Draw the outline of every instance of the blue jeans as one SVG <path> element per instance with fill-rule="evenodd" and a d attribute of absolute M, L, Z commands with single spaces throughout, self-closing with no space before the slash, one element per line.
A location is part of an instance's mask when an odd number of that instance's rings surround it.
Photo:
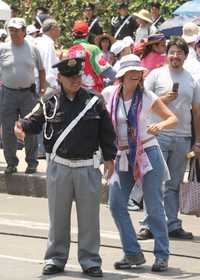
<path fill-rule="evenodd" d="M 164 135 L 159 135 L 157 138 L 159 142 L 164 157 L 167 163 L 170 173 L 171 179 L 165 183 L 164 202 L 168 223 L 168 230 L 169 232 L 179 228 L 181 228 L 181 221 L 178 217 L 179 207 L 179 187 L 181 182 L 183 178 L 187 163 L 186 153 L 190 151 L 191 145 L 191 137 L 179 137 Z"/>
<path fill-rule="evenodd" d="M 164 170 L 163 163 L 159 149 L 155 146 L 145 149 L 145 150 L 152 165 L 153 169 L 144 176 L 143 189 L 145 202 L 148 215 L 148 223 L 155 239 L 154 249 L 154 253 L 156 257 L 168 258 L 169 254 L 169 244 L 168 235 L 165 212 L 163 204 L 162 183 L 162 177 Z M 117 157 L 116 162 L 115 172 L 110 182 L 109 194 L 110 208 L 113 217 L 119 232 L 123 249 L 125 255 L 137 255 L 141 250 L 134 228 L 127 209 L 128 200 L 132 188 L 134 184 L 133 172 L 130 168 L 128 172 L 119 171 L 119 157 Z"/>
<path fill-rule="evenodd" d="M 191 137 L 181 137 L 171 136 L 163 134 L 160 134 L 157 138 L 164 157 L 169 169 L 171 179 L 166 182 L 164 188 L 164 202 L 165 210 L 167 218 L 168 230 L 170 232 L 174 230 L 178 229 L 182 227 L 182 221 L 178 219 L 179 203 L 179 185 L 183 178 L 187 163 L 186 153 L 190 151 L 191 145 Z M 150 228 L 150 225 L 148 223 L 148 216 L 146 212 L 144 219 L 141 223 L 143 228 Z"/>

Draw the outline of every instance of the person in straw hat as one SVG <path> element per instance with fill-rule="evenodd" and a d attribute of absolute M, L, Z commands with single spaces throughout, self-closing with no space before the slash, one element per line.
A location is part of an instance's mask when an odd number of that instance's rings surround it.
<path fill-rule="evenodd" d="M 151 34 L 152 34 L 156 33 L 157 29 L 156 28 L 153 24 L 153 23 L 150 12 L 147 10 L 143 9 L 138 12 L 139 13 L 134 13 L 134 17 L 135 16 L 137 21 L 139 25 L 139 26 L 136 31 L 135 37 L 135 41 L 136 43 L 141 41 L 142 39 L 146 38 Z"/>
<path fill-rule="evenodd" d="M 155 239 L 154 253 L 156 258 L 155 262 L 152 267 L 152 271 L 164 271 L 168 268 L 169 248 L 168 233 L 163 204 L 162 187 L 162 181 L 168 178 L 168 170 L 155 136 L 162 130 L 167 128 L 174 127 L 177 121 L 176 117 L 162 102 L 153 92 L 144 90 L 143 85 L 143 72 L 145 69 L 141 64 L 140 58 L 132 53 L 123 57 L 120 62 L 120 68 L 115 77 L 120 81 L 117 85 L 107 87 L 102 92 L 117 135 L 117 146 L 118 150 L 117 157 L 115 161 L 115 171 L 109 182 L 109 199 L 111 212 L 120 234 L 124 255 L 123 260 L 115 262 L 114 267 L 117 269 L 129 269 L 134 265 L 141 265 L 146 262 L 140 246 L 128 212 L 127 206 L 131 190 L 135 183 L 139 187 L 143 187 L 144 198 L 152 231 Z M 150 109 L 164 120 L 155 125 L 148 118 Z"/>

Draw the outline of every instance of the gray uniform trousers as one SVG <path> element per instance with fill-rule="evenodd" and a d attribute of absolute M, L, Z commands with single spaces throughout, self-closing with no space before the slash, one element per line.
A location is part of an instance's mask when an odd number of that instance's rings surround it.
<path fill-rule="evenodd" d="M 83 270 L 96 266 L 101 266 L 101 259 L 99 254 L 100 242 L 99 219 L 100 195 L 101 179 L 101 175 L 100 171 L 92 166 L 75 168 L 68 167 L 57 163 L 53 161 L 49 161 L 47 172 L 47 191 L 49 207 L 49 213 L 50 225 L 47 249 L 45 256 L 45 264 L 54 264 L 60 267 L 64 267 L 68 259 L 70 244 L 70 234 L 71 214 L 71 210 L 73 199 L 75 200 L 76 206 L 78 225 L 78 260 Z"/>
<path fill-rule="evenodd" d="M 17 139 L 14 133 L 15 122 L 18 118 L 19 114 L 21 118 L 25 117 L 29 113 L 30 113 L 35 105 L 36 101 L 36 97 L 34 93 L 30 89 L 21 91 L 19 90 L 11 90 L 2 86 L 1 102 L 0 106 L 1 106 L 2 130 L 3 147 L 5 159 L 9 167 L 10 166 L 18 166 L 18 159 L 16 155 L 17 147 Z M 24 143 L 25 144 L 26 162 L 31 166 L 37 166 L 37 136 L 33 135 L 26 135 Z"/>

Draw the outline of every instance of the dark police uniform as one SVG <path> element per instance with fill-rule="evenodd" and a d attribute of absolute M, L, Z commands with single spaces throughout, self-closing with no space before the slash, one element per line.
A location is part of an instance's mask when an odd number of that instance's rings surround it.
<path fill-rule="evenodd" d="M 132 16 L 128 15 L 124 17 L 120 16 L 114 17 L 111 20 L 111 32 L 112 36 L 119 40 L 120 40 L 127 36 L 132 36 L 130 37 L 134 38 L 134 34 L 138 26 L 138 25 L 135 18 Z M 118 4 L 118 9 L 124 8 L 128 8 L 128 2 L 126 1 L 120 1 Z M 120 28 L 122 25 L 124 26 L 121 29 Z M 119 34 L 118 31 L 120 29 L 120 30 Z"/>
<path fill-rule="evenodd" d="M 104 160 L 106 161 L 114 159 L 116 154 L 116 148 L 114 144 L 115 138 L 114 130 L 109 116 L 104 104 L 103 100 L 99 97 L 96 103 L 86 113 L 78 123 L 64 139 L 58 148 L 55 157 L 48 162 L 47 179 L 47 190 L 49 205 L 50 228 L 49 232 L 48 247 L 45 256 L 46 265 L 54 265 L 62 270 L 67 262 L 70 245 L 70 224 L 71 208 L 73 200 L 75 200 L 77 212 L 79 237 L 78 248 L 78 259 L 81 266 L 84 271 L 96 267 L 101 267 L 101 259 L 99 253 L 100 240 L 99 223 L 99 211 L 100 197 L 101 175 L 99 169 L 94 167 L 93 162 L 95 152 L 101 147 Z M 83 109 L 89 101 L 93 98 L 94 94 L 82 88 L 79 89 L 73 100 L 70 100 L 62 87 L 60 92 L 53 92 L 47 93 L 34 109 L 27 119 L 23 119 L 21 122 L 23 129 L 26 133 L 39 133 L 45 122 L 44 137 L 44 143 L 47 153 L 51 155 L 54 144 L 63 131 L 75 118 Z M 57 64 L 58 69 L 61 74 L 68 76 L 77 74 L 77 69 L 73 65 L 72 60 L 68 65 L 68 60 Z"/>
<path fill-rule="evenodd" d="M 98 17 L 94 15 L 92 18 L 88 19 L 87 20 L 88 26 L 89 28 L 88 41 L 90 44 L 94 44 L 95 42 L 95 37 L 102 34 L 103 32 L 103 30 L 99 22 L 99 21 Z M 84 10 L 91 10 L 94 14 L 95 9 L 95 5 L 91 3 L 87 2 L 83 7 Z"/>
<path fill-rule="evenodd" d="M 89 28 L 89 32 L 88 39 L 89 43 L 94 44 L 95 40 L 95 37 L 102 34 L 103 32 L 102 27 L 100 25 L 98 17 L 95 17 L 91 18 L 91 19 L 87 21 Z"/>

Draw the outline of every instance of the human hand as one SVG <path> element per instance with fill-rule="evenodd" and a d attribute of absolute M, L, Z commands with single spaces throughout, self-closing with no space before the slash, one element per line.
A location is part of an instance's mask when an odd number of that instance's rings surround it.
<path fill-rule="evenodd" d="M 196 158 L 200 159 L 200 145 L 196 145 L 194 144 L 192 148 L 193 152 L 194 150 L 195 156 Z"/>
<path fill-rule="evenodd" d="M 25 134 L 22 127 L 21 123 L 18 121 L 16 122 L 15 123 L 14 132 L 17 138 L 18 139 L 24 141 L 25 135 Z"/>
<path fill-rule="evenodd" d="M 104 161 L 104 175 L 106 178 L 104 179 L 109 179 L 112 175 L 114 171 L 114 160 L 110 160 L 108 161 Z"/>
<path fill-rule="evenodd" d="M 162 123 L 154 123 L 150 125 L 149 124 L 147 131 L 148 134 L 158 135 L 159 133 L 163 128 L 163 127 Z"/>
<path fill-rule="evenodd" d="M 165 94 L 161 96 L 161 100 L 165 103 L 169 103 L 173 101 L 178 97 L 178 93 L 176 92 L 171 91 L 169 92 L 168 92 Z"/>

